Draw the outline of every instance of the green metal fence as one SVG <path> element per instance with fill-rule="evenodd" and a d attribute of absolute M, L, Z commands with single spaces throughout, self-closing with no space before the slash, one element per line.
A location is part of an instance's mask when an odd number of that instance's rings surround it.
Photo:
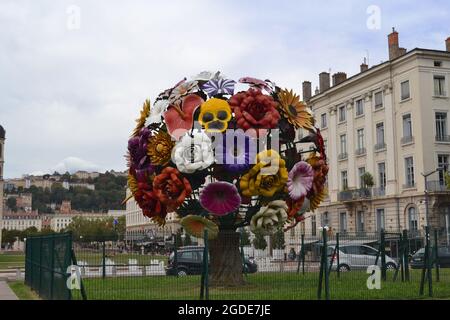
<path fill-rule="evenodd" d="M 25 276 L 25 283 L 35 291 L 44 299 L 53 300 L 69 300 L 71 297 L 71 292 L 68 288 L 66 283 L 68 276 L 67 272 L 68 268 L 72 263 L 72 235 L 69 233 L 54 234 L 43 236 L 30 236 L 26 241 Z"/>

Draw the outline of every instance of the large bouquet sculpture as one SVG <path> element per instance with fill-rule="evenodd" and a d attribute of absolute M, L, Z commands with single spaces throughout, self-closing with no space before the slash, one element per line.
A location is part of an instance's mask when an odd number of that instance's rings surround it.
<path fill-rule="evenodd" d="M 314 127 L 314 121 L 311 111 L 292 90 L 281 89 L 268 79 L 264 81 L 248 77 L 235 81 L 224 77 L 219 73 L 203 72 L 189 80 L 185 79 L 159 95 L 152 107 L 148 99 L 144 104 L 135 129 L 128 143 L 129 186 L 133 196 L 145 215 L 160 225 L 164 225 L 166 216 L 170 212 L 176 212 L 185 231 L 200 239 L 207 228 L 210 242 L 211 268 L 211 285 L 221 285 L 234 286 L 243 284 L 241 257 L 239 251 L 239 234 L 235 232 L 239 227 L 250 226 L 251 232 L 269 235 L 281 228 L 285 230 L 293 227 L 302 220 L 304 211 L 315 210 L 326 195 L 325 183 L 328 170 L 323 140 L 319 130 Z M 310 133 L 303 138 L 297 139 L 300 129 Z M 237 85 L 244 87 L 245 91 L 234 92 Z"/>

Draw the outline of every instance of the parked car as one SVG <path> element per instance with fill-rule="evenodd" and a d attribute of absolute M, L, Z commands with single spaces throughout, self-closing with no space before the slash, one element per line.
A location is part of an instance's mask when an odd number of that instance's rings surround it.
<path fill-rule="evenodd" d="M 171 253 L 168 260 L 168 265 L 166 268 L 166 275 L 176 275 L 180 276 L 191 275 L 200 275 L 202 271 L 203 261 L 203 255 L 204 247 L 194 246 L 189 246 L 187 247 L 183 247 L 177 250 L 177 268 L 175 265 L 175 253 L 173 250 Z M 252 257 L 244 256 L 244 268 L 243 272 L 249 273 L 253 273 L 257 272 L 257 265 Z"/>
<path fill-rule="evenodd" d="M 439 267 L 444 268 L 450 268 L 450 248 L 442 246 L 443 247 L 438 247 L 438 249 Z M 411 268 L 415 269 L 419 269 L 423 268 L 424 264 L 425 248 L 421 248 L 412 256 L 410 264 Z M 434 250 L 430 250 L 430 256 L 433 260 L 433 262 L 432 266 L 434 266 L 435 265 L 434 260 Z"/>
<path fill-rule="evenodd" d="M 337 255 L 333 256 L 333 264 L 332 269 L 336 270 L 338 267 L 340 272 L 344 272 L 357 269 L 367 269 L 368 266 L 375 265 L 377 254 L 378 256 L 378 250 L 374 248 L 367 245 L 358 244 L 356 245 L 339 245 L 339 266 L 337 266 Z M 398 266 L 397 262 L 387 255 L 386 256 L 386 270 L 395 270 Z M 328 248 L 328 257 L 331 258 L 336 248 L 332 246 Z M 378 259 L 377 265 L 381 267 L 381 254 Z"/>

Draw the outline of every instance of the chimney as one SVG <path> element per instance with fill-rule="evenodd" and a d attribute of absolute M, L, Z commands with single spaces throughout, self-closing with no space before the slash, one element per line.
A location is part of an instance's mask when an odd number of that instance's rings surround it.
<path fill-rule="evenodd" d="M 338 72 L 334 74 L 332 78 L 333 86 L 335 86 L 343 82 L 347 79 L 347 77 L 346 73 L 342 72 Z"/>
<path fill-rule="evenodd" d="M 449 36 L 446 40 L 446 51 L 449 52 L 450 52 L 450 38 Z"/>
<path fill-rule="evenodd" d="M 366 58 L 364 58 L 364 62 L 360 65 L 360 72 L 363 72 L 368 70 L 368 64 L 366 62 Z"/>
<path fill-rule="evenodd" d="M 303 101 L 308 102 L 306 101 L 310 100 L 312 93 L 311 84 L 312 83 L 308 81 L 304 81 L 302 84 Z"/>
<path fill-rule="evenodd" d="M 319 90 L 319 89 L 316 85 L 315 94 L 316 95 L 318 95 L 320 91 Z"/>
<path fill-rule="evenodd" d="M 320 93 L 321 93 L 330 88 L 330 73 L 324 72 L 323 72 L 319 74 L 319 87 Z"/>
<path fill-rule="evenodd" d="M 396 32 L 394 26 L 392 29 L 392 33 L 388 35 L 389 56 L 389 59 L 392 60 L 398 57 L 399 55 L 399 39 L 398 32 Z"/>

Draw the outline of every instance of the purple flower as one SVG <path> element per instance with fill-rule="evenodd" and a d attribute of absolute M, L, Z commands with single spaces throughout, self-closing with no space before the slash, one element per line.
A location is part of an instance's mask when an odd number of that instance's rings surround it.
<path fill-rule="evenodd" d="M 212 214 L 219 216 L 223 216 L 235 211 L 238 209 L 241 203 L 241 198 L 235 185 L 227 182 L 214 182 L 209 184 L 201 191 L 200 196 L 200 203 L 206 210 Z"/>
<path fill-rule="evenodd" d="M 151 165 L 149 157 L 147 155 L 147 148 L 151 134 L 151 131 L 147 128 L 143 128 L 139 133 L 139 135 L 131 138 L 128 142 L 128 149 L 130 157 L 130 168 L 136 170 L 136 178 L 140 181 L 145 180 L 145 175 L 150 174 L 154 172 L 154 166 Z"/>
<path fill-rule="evenodd" d="M 294 200 L 298 200 L 305 195 L 311 190 L 314 177 L 314 173 L 313 169 L 309 163 L 303 161 L 299 161 L 301 162 L 296 163 L 293 167 L 289 173 L 288 178 L 287 185 L 290 197 Z"/>
<path fill-rule="evenodd" d="M 223 163 L 224 169 L 227 171 L 235 173 L 246 171 L 254 161 L 256 157 L 256 152 L 257 142 L 248 136 L 241 130 L 231 131 L 232 130 L 227 130 L 225 135 L 223 135 L 223 141 L 222 146 L 218 145 L 216 148 L 216 154 L 222 159 L 217 159 L 219 163 Z"/>
<path fill-rule="evenodd" d="M 234 88 L 236 83 L 234 80 L 226 79 L 211 79 L 201 87 L 207 93 L 209 97 L 211 97 L 222 94 L 231 95 L 235 94 L 234 93 Z"/>

